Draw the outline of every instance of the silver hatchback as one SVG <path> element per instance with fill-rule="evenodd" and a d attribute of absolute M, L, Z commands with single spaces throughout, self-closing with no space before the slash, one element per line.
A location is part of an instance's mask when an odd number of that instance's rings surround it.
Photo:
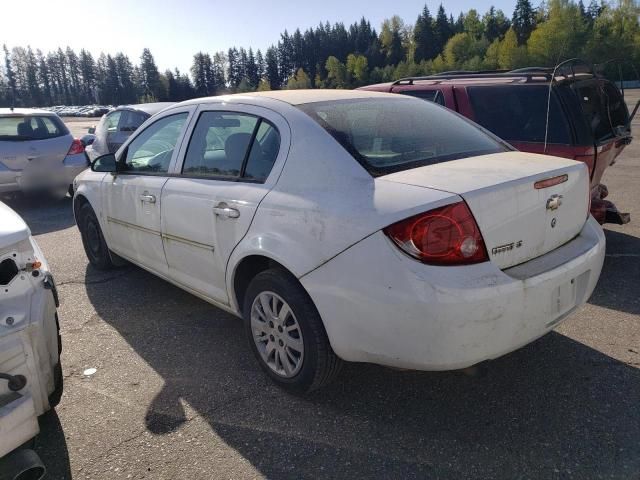
<path fill-rule="evenodd" d="M 32 109 L 13 109 L 1 108 L 0 113 L 0 193 L 41 191 L 56 192 L 66 192 L 72 184 L 74 178 L 88 166 L 83 143 L 72 136 L 62 120 L 54 113 L 48 111 Z"/>

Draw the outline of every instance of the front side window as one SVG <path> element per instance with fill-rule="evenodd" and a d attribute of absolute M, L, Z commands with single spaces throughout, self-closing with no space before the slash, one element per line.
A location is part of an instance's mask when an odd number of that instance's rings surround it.
<path fill-rule="evenodd" d="M 476 122 L 502 139 L 512 142 L 523 142 L 544 143 L 546 133 L 548 143 L 571 145 L 571 139 L 568 121 L 556 97 L 552 92 L 549 105 L 549 126 L 546 130 L 547 117 L 547 108 L 549 97 L 549 87 L 544 85 L 502 85 L 498 86 L 484 86 L 466 87 L 474 114 Z"/>
<path fill-rule="evenodd" d="M 184 112 L 161 118 L 146 128 L 127 146 L 125 161 L 125 172 L 144 173 L 167 173 L 174 149 L 179 138 L 189 113 Z"/>
<path fill-rule="evenodd" d="M 0 117 L 0 140 L 7 141 L 17 141 L 40 140 L 59 137 L 67 134 L 68 130 L 64 125 L 57 117 L 49 116 L 37 116 L 33 115 L 27 116 L 12 115 L 5 117 Z"/>
<path fill-rule="evenodd" d="M 194 129 L 186 154 L 182 171 L 183 174 L 224 179 L 246 179 L 263 183 L 270 171 L 279 150 L 280 139 L 277 130 L 268 121 L 252 115 L 233 112 L 216 112 L 210 111 L 202 113 Z"/>
<path fill-rule="evenodd" d="M 450 111 L 428 102 L 399 98 L 374 98 L 319 102 L 299 105 L 300 109 L 309 115 L 323 127 L 373 176 L 377 176 L 427 165 L 473 156 L 507 151 L 508 147 L 483 131 L 471 122 Z"/>

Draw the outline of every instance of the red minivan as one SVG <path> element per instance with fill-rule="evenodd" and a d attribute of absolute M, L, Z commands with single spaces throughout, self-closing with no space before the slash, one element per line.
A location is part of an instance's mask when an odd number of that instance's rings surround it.
<path fill-rule="evenodd" d="M 395 82 L 360 87 L 364 90 L 382 91 L 409 95 L 441 104 L 467 117 L 508 142 L 521 151 L 559 156 L 585 162 L 590 169 L 592 198 L 591 213 L 601 223 L 614 223 L 623 224 L 629 222 L 629 214 L 619 212 L 611 202 L 604 200 L 609 191 L 601 182 L 604 171 L 631 141 L 630 120 L 628 109 L 621 93 L 613 83 L 592 73 L 577 73 L 553 76 L 553 69 L 539 68 L 528 68 L 507 72 L 452 72 L 424 77 L 405 78 Z"/>

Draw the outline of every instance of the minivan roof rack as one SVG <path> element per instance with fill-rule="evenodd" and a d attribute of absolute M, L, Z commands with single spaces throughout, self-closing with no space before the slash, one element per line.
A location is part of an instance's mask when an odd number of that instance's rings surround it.
<path fill-rule="evenodd" d="M 474 71 L 454 70 L 426 76 L 415 76 L 402 78 L 392 83 L 392 85 L 412 85 L 417 81 L 432 81 L 462 79 L 466 79 L 517 78 L 522 79 L 526 82 L 541 81 L 551 81 L 563 76 L 563 80 L 574 79 L 579 75 L 589 75 L 595 77 L 597 75 L 594 69 L 589 63 L 577 58 L 572 58 L 559 64 L 555 67 L 537 67 L 533 66 L 510 70 L 482 70 Z"/>

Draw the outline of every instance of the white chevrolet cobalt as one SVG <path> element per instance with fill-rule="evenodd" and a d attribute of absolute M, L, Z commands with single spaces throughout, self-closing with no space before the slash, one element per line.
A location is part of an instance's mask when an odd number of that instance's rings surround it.
<path fill-rule="evenodd" d="M 76 179 L 75 214 L 88 258 L 95 267 L 105 269 L 125 259 L 244 319 L 247 336 L 260 365 L 276 383 L 294 390 L 308 391 L 328 383 L 337 373 L 343 360 L 425 370 L 459 369 L 503 355 L 547 333 L 589 298 L 600 275 L 606 243 L 601 228 L 589 215 L 589 175 L 584 163 L 518 152 L 469 121 L 436 104 L 398 95 L 359 91 L 298 90 L 246 94 L 196 99 L 172 106 L 147 120 L 116 153 L 100 157 Z"/>

